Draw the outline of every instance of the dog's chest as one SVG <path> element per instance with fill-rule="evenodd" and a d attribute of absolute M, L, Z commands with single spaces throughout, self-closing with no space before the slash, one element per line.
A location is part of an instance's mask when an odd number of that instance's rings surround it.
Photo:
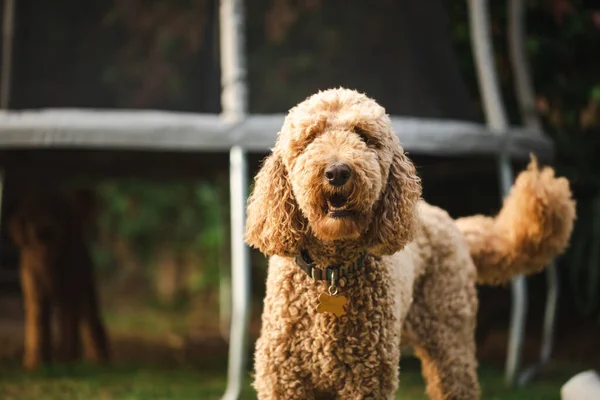
<path fill-rule="evenodd" d="M 374 363 L 394 363 L 399 345 L 400 321 L 396 281 L 389 276 L 387 270 L 370 270 L 349 278 L 343 284 L 338 294 L 347 297 L 346 314 L 340 317 L 327 313 L 320 314 L 311 309 L 312 324 L 309 329 L 301 334 L 306 335 L 311 343 L 310 362 L 306 365 L 310 370 L 315 387 L 322 390 L 340 389 L 350 369 L 372 367 Z M 318 296 L 319 288 L 314 288 L 314 295 Z"/>

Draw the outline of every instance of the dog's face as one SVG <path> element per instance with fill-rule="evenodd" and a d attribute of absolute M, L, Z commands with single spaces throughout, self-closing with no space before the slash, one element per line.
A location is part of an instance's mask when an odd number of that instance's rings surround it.
<path fill-rule="evenodd" d="M 28 208 L 26 213 L 18 220 L 19 228 L 22 232 L 21 239 L 19 243 L 27 247 L 40 248 L 54 247 L 61 242 L 65 234 L 63 225 L 60 215 L 49 207 L 42 207 Z"/>
<path fill-rule="evenodd" d="M 391 148 L 399 146 L 392 133 L 389 121 L 383 109 L 372 102 L 365 101 L 347 104 L 333 96 L 316 103 L 302 104 L 289 115 L 287 128 L 282 131 L 280 138 L 283 162 L 287 169 L 294 196 L 314 235 L 322 240 L 356 239 L 366 232 L 373 215 L 375 205 L 387 181 L 392 160 Z"/>
<path fill-rule="evenodd" d="M 10 230 L 13 241 L 18 246 L 22 256 L 26 256 L 29 263 L 34 263 L 31 267 L 42 268 L 52 268 L 57 263 L 61 253 L 65 246 L 65 238 L 67 234 L 67 230 L 65 218 L 67 210 L 61 205 L 49 198 L 45 198 L 43 203 L 28 201 L 21 205 L 15 216 L 11 219 Z"/>
<path fill-rule="evenodd" d="M 414 221 L 414 206 L 420 195 L 420 185 L 413 166 L 405 156 L 384 109 L 371 99 L 354 91 L 343 89 L 335 89 L 316 94 L 291 110 L 279 135 L 273 154 L 266 162 L 258 176 L 248 209 L 247 240 L 267 254 L 293 255 L 308 233 L 322 241 L 363 240 L 372 252 L 382 254 L 397 252 L 410 238 Z M 278 222 L 279 227 L 270 226 Z"/>
<path fill-rule="evenodd" d="M 51 265 L 58 261 L 62 254 L 68 252 L 73 238 L 83 235 L 83 221 L 91 211 L 91 194 L 85 190 L 72 193 L 62 194 L 41 192 L 24 196 L 15 214 L 10 220 L 10 236 L 22 253 L 28 253 L 30 257 L 34 256 L 40 265 Z"/>

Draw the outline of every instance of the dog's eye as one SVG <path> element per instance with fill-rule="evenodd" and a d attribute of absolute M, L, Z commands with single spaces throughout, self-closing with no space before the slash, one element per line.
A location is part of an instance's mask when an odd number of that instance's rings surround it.
<path fill-rule="evenodd" d="M 379 142 L 376 140 L 363 129 L 359 127 L 354 127 L 354 131 L 360 138 L 368 147 L 377 148 L 379 148 Z"/>
<path fill-rule="evenodd" d="M 305 150 L 323 131 L 322 127 L 323 123 L 317 122 L 310 126 L 294 139 L 292 141 L 292 146 L 297 152 L 301 152 Z"/>

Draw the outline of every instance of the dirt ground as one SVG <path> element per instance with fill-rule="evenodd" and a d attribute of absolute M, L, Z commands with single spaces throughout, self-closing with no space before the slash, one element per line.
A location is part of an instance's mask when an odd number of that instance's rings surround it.
<path fill-rule="evenodd" d="M 107 327 L 109 333 L 114 361 L 118 363 L 157 366 L 166 366 L 189 365 L 197 367 L 208 366 L 215 367 L 215 360 L 222 360 L 223 369 L 227 361 L 228 344 L 220 334 L 214 321 L 217 314 L 216 310 L 206 310 L 197 316 L 191 315 L 178 315 L 174 312 L 138 306 L 115 307 L 115 300 L 104 310 Z M 557 335 L 552 360 L 556 362 L 580 366 L 584 368 L 600 368 L 600 346 L 598 342 L 600 335 L 600 325 L 574 321 L 562 321 L 557 330 Z M 18 362 L 21 356 L 23 347 L 23 328 L 24 316 L 21 299 L 17 294 L 0 296 L 0 364 Z M 487 323 L 486 332 L 480 334 L 478 349 L 480 361 L 500 367 L 504 366 L 508 333 L 508 316 L 500 312 L 492 316 L 493 322 Z M 528 322 L 528 329 L 523 354 L 523 364 L 528 365 L 536 362 L 539 356 L 541 319 L 534 316 Z M 248 355 L 251 359 L 252 344 L 260 329 L 259 310 L 254 310 L 251 325 L 251 338 Z"/>
<path fill-rule="evenodd" d="M 23 347 L 23 310 L 20 297 L 13 295 L 0 297 L 0 397 L 9 400 L 94 400 L 117 399 L 138 400 L 153 398 L 180 400 L 197 398 L 218 400 L 225 389 L 228 345 L 221 335 L 215 323 L 218 314 L 215 306 L 203 301 L 190 312 L 174 309 L 169 310 L 109 296 L 103 308 L 112 348 L 113 361 L 111 365 L 98 367 L 82 365 L 66 370 L 59 365 L 33 373 L 24 373 L 19 366 Z M 507 340 L 505 308 L 496 313 L 486 311 L 488 321 L 479 346 L 480 371 L 479 376 L 484 398 L 510 400 L 559 399 L 560 386 L 574 374 L 584 369 L 599 366 L 600 354 L 597 329 L 565 329 L 560 326 L 555 355 L 552 361 L 534 381 L 522 388 L 508 388 L 504 382 L 503 370 Z M 417 400 L 425 400 L 424 385 L 418 360 L 408 356 L 401 359 L 402 381 L 397 398 Z M 524 367 L 537 360 L 539 350 L 539 328 L 530 330 L 525 344 Z M 251 338 L 248 349 L 248 361 L 252 360 L 253 341 L 259 331 L 259 304 L 255 304 L 252 315 Z M 249 400 L 257 398 L 250 385 L 250 373 L 244 385 L 242 398 Z M 538 325 L 536 318 L 532 318 L 532 328 Z"/>
<path fill-rule="evenodd" d="M 221 358 L 226 359 L 228 346 L 217 330 L 204 329 L 185 336 L 177 334 L 146 332 L 142 330 L 136 333 L 134 328 L 123 329 L 119 327 L 113 330 L 111 324 L 107 323 L 111 344 L 113 358 L 116 363 L 167 366 L 184 364 L 201 365 L 204 359 L 210 359 L 212 365 L 215 358 Z M 7 362 L 11 363 L 20 359 L 23 347 L 24 315 L 21 301 L 19 297 L 12 296 L 0 299 L 0 363 Z"/>

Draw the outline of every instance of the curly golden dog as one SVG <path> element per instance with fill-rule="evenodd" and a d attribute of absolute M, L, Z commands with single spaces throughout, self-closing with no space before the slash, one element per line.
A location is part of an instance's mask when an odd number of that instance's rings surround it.
<path fill-rule="evenodd" d="M 52 358 L 65 362 L 77 361 L 80 356 L 81 338 L 89 359 L 98 362 L 106 362 L 109 358 L 109 344 L 100 313 L 92 261 L 85 239 L 85 227 L 94 211 L 94 195 L 86 190 L 70 191 L 66 193 L 38 190 L 25 194 L 10 222 L 10 236 L 20 251 L 20 271 L 26 318 L 23 366 L 31 370 L 50 362 Z M 60 349 L 52 355 L 52 312 L 57 312 Z"/>
<path fill-rule="evenodd" d="M 474 336 L 478 303 L 476 283 L 502 284 L 518 273 L 536 273 L 567 247 L 575 216 L 575 206 L 567 179 L 555 177 L 552 168 L 539 169 L 534 161 L 518 178 L 500 213 L 495 218 L 482 216 L 453 220 L 445 211 L 421 201 L 421 186 L 414 167 L 404 151 L 384 109 L 373 100 L 355 91 L 341 88 L 319 92 L 293 108 L 287 116 L 272 152 L 257 175 L 247 210 L 246 241 L 270 257 L 261 333 L 255 349 L 255 386 L 260 400 L 365 399 L 393 399 L 399 382 L 400 340 L 412 345 L 421 361 L 430 399 L 476 399 L 480 397 Z"/>

